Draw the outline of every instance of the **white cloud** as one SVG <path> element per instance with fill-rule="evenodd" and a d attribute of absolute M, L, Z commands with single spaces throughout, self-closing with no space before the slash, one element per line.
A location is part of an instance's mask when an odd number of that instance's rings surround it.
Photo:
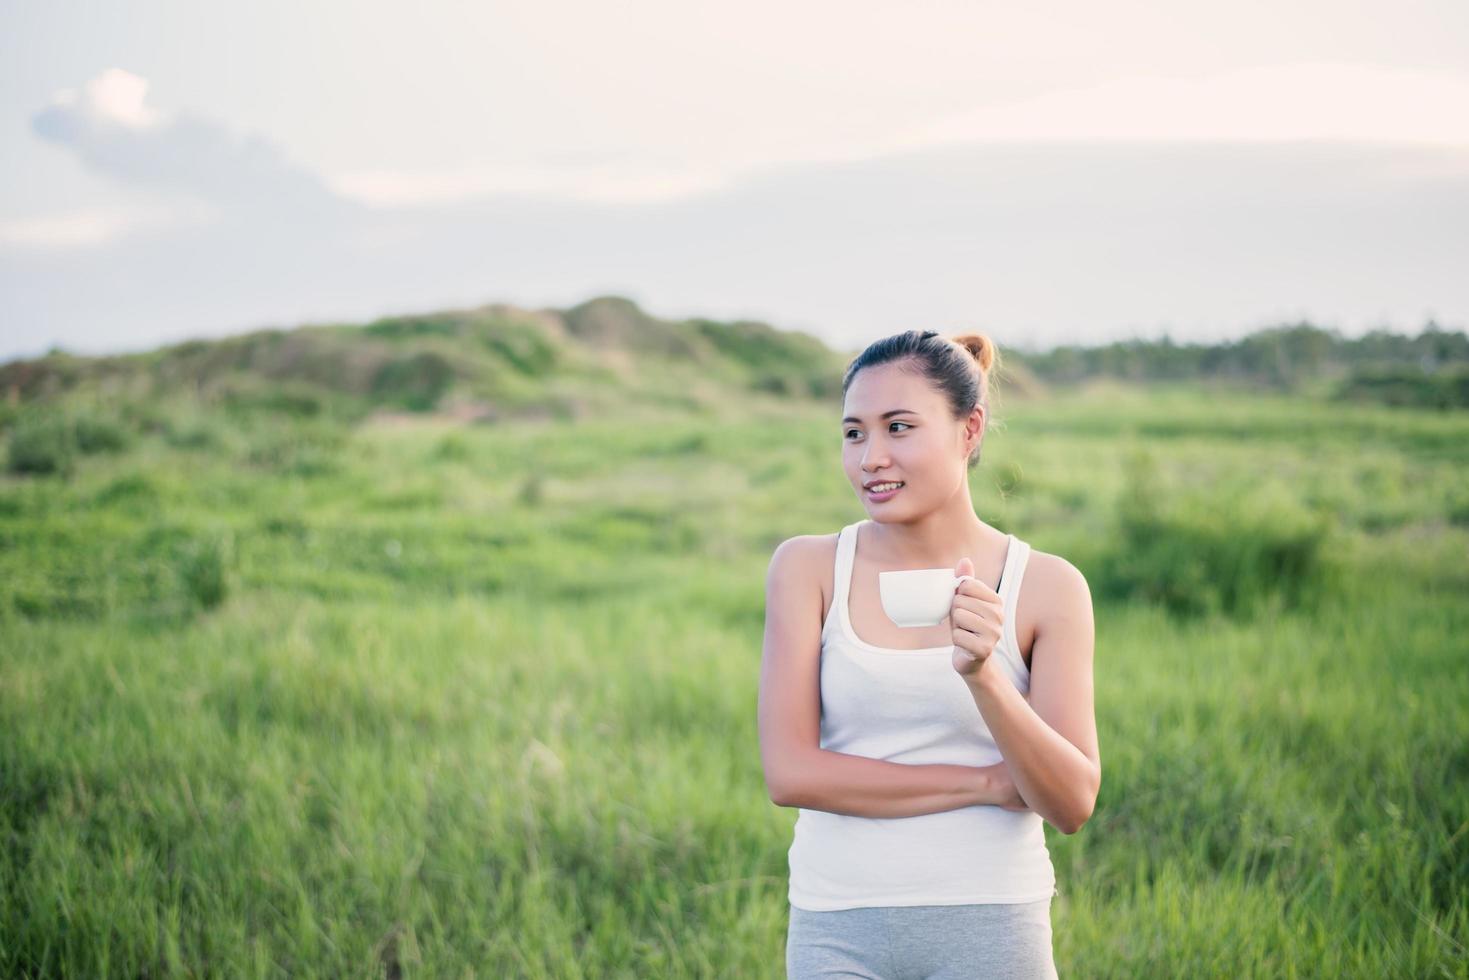
<path fill-rule="evenodd" d="M 972 110 L 908 130 L 899 139 L 908 148 L 974 141 L 1241 141 L 1342 140 L 1367 142 L 1469 145 L 1469 77 L 1455 73 L 1328 63 L 1310 63 L 1240 69 L 1201 78 L 1150 76 L 1120 78 L 1092 87 L 1070 90 Z"/>
<path fill-rule="evenodd" d="M 325 220 L 351 210 L 351 204 L 335 195 L 317 175 L 289 161 L 275 146 L 257 135 L 239 137 L 211 119 L 186 112 L 163 112 L 147 104 L 147 80 L 115 67 L 101 73 L 78 90 L 68 88 L 55 94 L 48 106 L 32 117 L 32 128 L 39 137 L 73 151 L 85 166 L 124 185 L 165 191 L 248 213 L 253 218 L 276 216 Z"/>
<path fill-rule="evenodd" d="M 148 81 L 123 69 L 112 68 L 105 71 L 85 84 L 80 94 L 76 89 L 62 89 L 52 98 L 55 105 L 76 111 L 79 116 L 101 123 L 137 129 L 144 129 L 159 125 L 166 118 L 158 110 L 145 104 Z"/>
<path fill-rule="evenodd" d="M 1309 63 L 1241 69 L 1202 77 L 1137 76 L 978 108 L 881 135 L 795 150 L 789 145 L 680 171 L 585 167 L 507 167 L 421 171 L 364 170 L 340 173 L 327 180 L 338 194 L 376 207 L 398 207 L 466 201 L 504 194 L 538 194 L 589 203 L 637 203 L 676 200 L 724 188 L 757 171 L 801 165 L 850 163 L 902 152 L 966 143 L 1205 141 L 1301 141 L 1312 140 L 1469 145 L 1469 77 L 1452 73 L 1328 63 Z"/>

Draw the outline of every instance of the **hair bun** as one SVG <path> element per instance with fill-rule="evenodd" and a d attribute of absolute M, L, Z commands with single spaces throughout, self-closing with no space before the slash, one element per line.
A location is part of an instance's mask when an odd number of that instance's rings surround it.
<path fill-rule="evenodd" d="M 993 341 L 987 335 L 978 333 L 968 333 L 947 338 L 966 349 L 978 363 L 983 372 L 988 373 L 995 362 L 997 355 L 996 347 Z"/>

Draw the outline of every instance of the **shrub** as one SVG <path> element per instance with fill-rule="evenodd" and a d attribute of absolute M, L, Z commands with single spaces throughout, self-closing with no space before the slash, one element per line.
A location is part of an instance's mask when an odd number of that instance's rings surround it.
<path fill-rule="evenodd" d="M 1098 587 L 1107 595 L 1156 602 L 1178 616 L 1201 616 L 1219 613 L 1248 617 L 1269 604 L 1286 608 L 1313 607 L 1338 586 L 1340 570 L 1333 559 L 1333 529 L 1330 516 L 1303 508 L 1278 486 L 1227 488 L 1184 496 L 1167 492 L 1160 484 L 1152 457 L 1134 457 L 1117 512 L 1118 534 L 1113 548 L 1104 558 Z"/>
<path fill-rule="evenodd" d="M 172 447 L 185 450 L 208 450 L 220 448 L 223 443 L 216 425 L 212 422 L 200 419 L 182 423 L 168 422 L 164 437 L 166 442 Z"/>
<path fill-rule="evenodd" d="M 1369 365 L 1356 368 L 1349 377 L 1340 383 L 1333 394 L 1336 400 L 1375 401 L 1389 405 L 1434 408 L 1444 410 L 1469 407 L 1469 371 L 1459 365 L 1432 372 L 1413 365 Z"/>
<path fill-rule="evenodd" d="M 12 431 L 8 451 L 7 465 L 11 473 L 45 475 L 53 474 L 65 476 L 72 472 L 78 447 L 74 430 L 69 421 L 59 413 L 48 411 L 37 411 L 20 417 Z"/>
<path fill-rule="evenodd" d="M 118 452 L 126 449 L 131 441 L 131 435 L 122 425 L 101 416 L 89 413 L 84 413 L 76 417 L 73 424 L 76 442 L 79 451 L 86 454 L 106 452 Z"/>
<path fill-rule="evenodd" d="M 415 411 L 424 411 L 432 409 L 453 380 L 453 368 L 443 356 L 432 352 L 421 352 L 385 364 L 376 372 L 372 387 L 373 395 Z"/>
<path fill-rule="evenodd" d="M 224 544 L 217 538 L 210 537 L 192 541 L 180 554 L 178 568 L 179 577 L 187 594 L 198 607 L 205 609 L 214 609 L 222 603 L 227 593 L 226 565 Z"/>

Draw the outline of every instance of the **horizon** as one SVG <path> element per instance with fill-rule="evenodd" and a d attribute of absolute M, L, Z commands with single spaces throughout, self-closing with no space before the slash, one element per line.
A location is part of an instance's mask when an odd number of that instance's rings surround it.
<path fill-rule="evenodd" d="M 497 300 L 473 306 L 398 312 L 358 321 L 331 321 L 307 322 L 291 325 L 266 325 L 213 336 L 186 336 L 137 348 L 102 351 L 88 351 L 56 346 L 41 352 L 0 358 L 0 367 L 57 356 L 94 359 L 148 355 L 188 344 L 221 342 L 262 333 L 289 333 L 297 330 L 324 329 L 362 330 L 380 320 L 461 312 L 495 306 L 506 306 L 530 312 L 551 311 L 560 313 L 593 300 L 627 298 L 603 293 L 563 307 L 528 307 Z M 1116 345 L 1139 344 L 1170 344 L 1177 347 L 1208 347 L 1235 344 L 1261 334 L 1305 328 L 1327 333 L 1344 342 L 1358 341 L 1372 334 L 1412 339 L 1434 332 L 1469 337 L 1469 330 L 1462 325 L 1442 324 L 1431 318 L 1414 331 L 1375 326 L 1350 334 L 1331 325 L 1302 321 L 1267 324 L 1237 335 L 1208 339 L 1174 337 L 1166 331 L 1150 336 L 1134 335 L 1101 339 L 1077 344 L 1061 343 L 1035 348 L 996 340 L 1002 352 L 1009 350 L 1024 356 L 1043 356 L 1064 348 L 1087 350 Z M 695 313 L 687 316 L 663 316 L 634 302 L 640 311 L 666 323 L 679 323 L 697 319 L 715 320 L 722 323 L 736 323 L 739 319 L 723 320 Z M 837 353 L 855 353 L 865 344 L 853 348 L 841 348 L 818 336 L 816 337 Z M 767 323 L 782 332 L 800 332 L 777 323 Z"/>

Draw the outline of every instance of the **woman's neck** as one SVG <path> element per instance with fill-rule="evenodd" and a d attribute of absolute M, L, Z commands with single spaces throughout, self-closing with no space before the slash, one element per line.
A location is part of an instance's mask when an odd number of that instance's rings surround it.
<path fill-rule="evenodd" d="M 974 561 L 1001 533 L 984 522 L 975 514 L 966 494 L 961 507 L 946 507 L 926 514 L 913 521 L 897 522 L 881 522 L 873 520 L 866 536 L 874 545 L 880 562 L 902 568 L 954 567 L 960 558 L 968 556 Z"/>

